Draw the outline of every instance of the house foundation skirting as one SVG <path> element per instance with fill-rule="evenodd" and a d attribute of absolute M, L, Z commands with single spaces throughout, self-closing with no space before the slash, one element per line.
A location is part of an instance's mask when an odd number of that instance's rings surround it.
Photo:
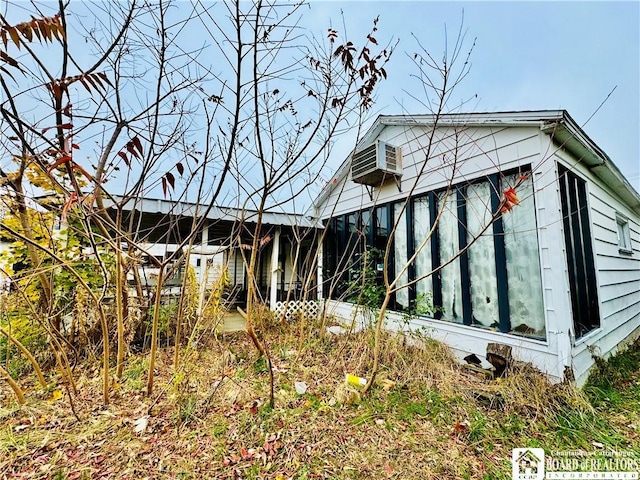
<path fill-rule="evenodd" d="M 398 312 L 390 311 L 386 314 L 385 326 L 386 330 L 401 332 L 416 332 L 421 333 L 428 337 L 442 342 L 449 346 L 455 356 L 461 361 L 466 356 L 472 353 L 483 359 L 489 343 L 498 343 L 511 346 L 514 360 L 530 363 L 548 376 L 551 382 L 559 382 L 563 380 L 563 372 L 558 370 L 558 356 L 556 350 L 555 339 L 543 341 L 513 335 L 424 317 L 415 317 L 408 319 Z M 359 308 L 349 303 L 330 300 L 326 304 L 325 313 L 338 321 L 342 322 L 348 327 L 358 329 L 372 325 L 375 319 L 368 316 Z"/>

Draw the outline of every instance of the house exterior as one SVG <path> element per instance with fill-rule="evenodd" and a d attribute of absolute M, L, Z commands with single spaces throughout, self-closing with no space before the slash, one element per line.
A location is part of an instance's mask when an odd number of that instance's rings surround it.
<path fill-rule="evenodd" d="M 606 155 L 564 110 L 542 111 L 404 116 L 380 116 L 320 195 L 313 212 L 327 227 L 319 269 L 319 293 L 326 301 L 326 312 L 345 321 L 362 320 L 362 309 L 356 308 L 358 289 L 365 268 L 371 281 L 380 285 L 385 268 L 391 280 L 397 277 L 397 291 L 392 295 L 387 321 L 388 328 L 425 328 L 429 335 L 450 345 L 461 358 L 471 353 L 483 355 L 490 342 L 511 346 L 514 359 L 532 363 L 555 380 L 574 379 L 580 384 L 586 380 L 595 354 L 606 356 L 640 333 L 640 196 Z M 387 263 L 382 252 L 390 245 Z"/>
<path fill-rule="evenodd" d="M 115 201 L 107 204 L 107 211 L 115 218 L 117 205 L 122 209 L 122 225 L 134 225 L 136 243 L 144 251 L 137 265 L 143 285 L 151 288 L 155 285 L 158 269 L 149 259 L 149 254 L 161 261 L 181 249 L 185 251 L 190 247 L 189 262 L 194 270 L 196 279 L 201 288 L 201 303 L 205 299 L 207 292 L 225 271 L 228 282 L 228 288 L 233 302 L 242 306 L 246 300 L 247 286 L 246 264 L 252 248 L 258 215 L 255 211 L 230 207 L 215 206 L 209 209 L 196 203 L 146 198 L 132 198 L 127 201 L 119 197 L 114 197 Z M 314 282 L 302 282 L 308 278 L 309 263 L 313 261 L 316 227 L 308 217 L 282 212 L 264 211 L 261 216 L 260 238 L 258 243 L 257 288 L 261 300 L 273 310 L 278 302 L 315 299 L 316 287 Z M 179 268 L 173 278 L 167 279 L 165 286 L 178 292 L 185 271 Z M 185 242 L 197 224 L 201 225 L 196 231 L 191 245 Z"/>

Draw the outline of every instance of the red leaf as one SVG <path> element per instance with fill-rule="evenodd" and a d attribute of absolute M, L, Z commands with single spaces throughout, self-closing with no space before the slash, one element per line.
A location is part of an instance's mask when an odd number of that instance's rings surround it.
<path fill-rule="evenodd" d="M 73 169 L 78 171 L 84 175 L 87 179 L 91 181 L 93 178 L 86 170 L 79 165 L 75 164 L 73 164 L 72 167 Z"/>
<path fill-rule="evenodd" d="M 29 24 L 27 23 L 22 23 L 24 24 L 20 24 L 20 30 L 22 34 L 26 37 L 29 42 L 33 42 L 33 33 L 31 28 Z"/>
<path fill-rule="evenodd" d="M 71 114 L 72 103 L 68 103 L 66 107 L 62 110 L 62 112 L 65 116 L 69 117 L 73 116 Z"/>
<path fill-rule="evenodd" d="M 393 472 L 391 468 L 388 463 L 389 462 L 385 462 L 384 466 L 387 476 L 390 477 L 392 476 Z"/>
<path fill-rule="evenodd" d="M 19 66 L 18 62 L 4 52 L 0 51 L 0 59 L 4 61 L 10 65 L 11 66 L 18 68 Z"/>
<path fill-rule="evenodd" d="M 67 215 L 67 214 L 73 203 L 76 203 L 78 200 L 77 194 L 76 192 L 72 192 L 69 198 L 65 203 L 63 208 L 61 218 L 62 216 L 62 222 L 65 222 Z"/>
<path fill-rule="evenodd" d="M 453 428 L 453 432 L 454 434 L 458 434 L 469 431 L 469 425 L 467 421 L 462 422 L 456 421 Z"/>
<path fill-rule="evenodd" d="M 80 76 L 79 79 L 81 83 L 90 94 L 91 92 L 91 82 L 89 82 L 88 77 L 89 76 Z M 95 89 L 95 84 L 94 87 Z"/>
<path fill-rule="evenodd" d="M 501 213 L 507 213 L 507 212 L 512 210 L 513 206 L 513 204 L 507 200 L 505 198 L 503 206 L 501 208 Z"/>
<path fill-rule="evenodd" d="M 509 202 L 515 205 L 519 205 L 519 200 L 516 193 L 515 189 L 512 187 L 505 189 L 503 193 L 504 193 L 505 199 Z"/>
<path fill-rule="evenodd" d="M 55 81 L 50 84 L 50 87 L 54 97 L 54 99 L 59 100 L 62 98 L 62 89 L 60 85 L 56 82 Z"/>
<path fill-rule="evenodd" d="M 62 156 L 51 165 L 48 167 L 47 172 L 49 173 L 56 168 L 61 165 L 68 162 L 72 161 L 72 157 L 68 155 L 63 155 L 65 156 Z"/>
<path fill-rule="evenodd" d="M 105 73 L 103 72 L 97 72 L 96 75 L 100 76 L 101 79 L 106 83 L 113 88 L 113 86 L 112 84 Z"/>
<path fill-rule="evenodd" d="M 29 24 L 35 35 L 38 39 L 40 42 L 41 40 L 41 38 L 40 33 L 36 19 L 32 19 L 30 23 Z"/>
<path fill-rule="evenodd" d="M 17 29 L 13 27 L 12 27 L 8 29 L 9 34 L 12 40 L 20 50 L 20 43 Z"/>
<path fill-rule="evenodd" d="M 163 194 L 165 198 L 167 194 L 167 182 L 165 177 L 163 176 L 161 179 L 162 182 Z"/>
<path fill-rule="evenodd" d="M 41 130 L 41 134 L 44 134 L 49 130 L 53 128 L 68 129 L 74 128 L 72 127 L 74 126 L 70 123 L 68 123 L 64 124 L 58 125 L 54 127 L 46 127 Z"/>
<path fill-rule="evenodd" d="M 139 159 L 139 155 L 134 146 L 133 142 L 131 141 L 129 141 L 125 146 L 127 150 L 131 155 L 137 159 Z"/>
<path fill-rule="evenodd" d="M 175 179 L 174 175 L 170 172 L 166 172 L 165 176 L 167 180 L 172 189 L 175 189 Z"/>
<path fill-rule="evenodd" d="M 372 43 L 377 45 L 378 43 L 376 39 L 372 36 L 371 35 L 367 35 L 367 39 Z"/>
<path fill-rule="evenodd" d="M 182 176 L 184 172 L 184 168 L 182 164 L 183 163 L 178 162 L 176 165 L 176 167 L 180 176 Z"/>
<path fill-rule="evenodd" d="M 61 37 L 62 29 L 61 25 L 59 25 L 53 22 L 50 23 L 50 28 L 54 36 L 60 41 L 61 41 Z"/>
<path fill-rule="evenodd" d="M 142 157 L 144 154 L 141 142 L 138 136 L 136 136 L 130 141 L 132 141 L 134 146 L 136 147 Z"/>
<path fill-rule="evenodd" d="M 73 149 L 80 149 L 79 145 L 78 145 L 74 143 L 72 143 L 71 146 Z"/>
<path fill-rule="evenodd" d="M 124 161 L 127 166 L 130 167 L 130 162 L 128 158 L 124 152 L 120 151 L 118 154 Z"/>
<path fill-rule="evenodd" d="M 99 76 L 90 74 L 86 74 L 85 77 L 93 84 L 101 89 L 106 89 L 102 84 Z"/>

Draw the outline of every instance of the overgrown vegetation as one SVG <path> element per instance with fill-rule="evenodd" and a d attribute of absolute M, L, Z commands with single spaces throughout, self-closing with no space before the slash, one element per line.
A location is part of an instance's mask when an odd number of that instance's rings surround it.
<path fill-rule="evenodd" d="M 552 384 L 527 364 L 517 364 L 504 379 L 486 380 L 458 364 L 444 345 L 419 335 L 410 339 L 385 333 L 381 358 L 381 372 L 369 395 L 345 384 L 345 373 L 366 373 L 371 361 L 371 338 L 367 331 L 307 341 L 304 357 L 296 361 L 296 339 L 272 329 L 266 333 L 276 374 L 276 409 L 269 408 L 269 374 L 264 359 L 250 354 L 249 339 L 240 333 L 228 334 L 218 340 L 210 334 L 205 348 L 184 357 L 179 374 L 172 374 L 172 348 L 163 349 L 158 356 L 159 385 L 167 385 L 150 399 L 142 394 L 147 363 L 143 356 L 131 356 L 113 396 L 129 400 L 97 408 L 92 400 L 101 388 L 89 365 L 82 366 L 77 405 L 82 421 L 74 419 L 66 403 L 44 392 L 31 398 L 21 409 L 3 394 L 2 403 L 9 406 L 0 412 L 0 476 L 11 478 L 96 478 L 102 476 L 172 478 L 264 478 L 279 479 L 332 478 L 337 479 L 400 478 L 511 479 L 511 448 L 530 446 L 550 450 L 640 451 L 640 342 L 608 362 L 602 362 L 583 391 L 566 384 Z M 304 382 L 308 388 L 302 395 L 296 392 L 296 382 Z M 610 377 L 613 370 L 619 373 L 618 380 Z"/>
<path fill-rule="evenodd" d="M 403 287 L 402 275 L 416 255 L 388 279 L 391 249 L 400 214 L 382 244 L 351 262 L 355 250 L 342 252 L 348 275 L 345 297 L 365 309 L 373 328 L 334 337 L 326 333 L 324 320 L 297 315 L 290 325 L 267 307 L 260 276 L 276 282 L 302 285 L 302 301 L 315 291 L 319 240 L 304 236 L 323 232 L 293 224 L 286 234 L 291 251 L 275 253 L 268 264 L 265 253 L 276 240 L 269 208 L 300 204 L 300 194 L 319 181 L 336 135 L 347 129 L 357 131 L 374 101 L 376 86 L 387 78 L 386 68 L 396 44 L 382 39 L 376 17 L 358 46 L 331 27 L 322 39 L 311 39 L 292 27 L 301 5 L 273 2 L 196 2 L 190 10 L 175 9 L 171 2 L 94 3 L 85 13 L 62 1 L 34 6 L 32 12 L 6 4 L 14 19 L 0 15 L 0 79 L 3 164 L 0 169 L 1 240 L 12 243 L 0 257 L 5 289 L 0 297 L 0 375 L 10 388 L 0 391 L 0 477 L 58 478 L 141 477 L 217 478 L 509 478 L 512 446 L 638 449 L 638 358 L 635 353 L 597 364 L 599 373 L 583 392 L 566 385 L 552 385 L 527 365 L 517 365 L 504 380 L 488 381 L 458 366 L 445 346 L 424 336 L 396 337 L 383 330 L 388 301 Z M 469 70 L 462 31 L 440 65 L 426 50 L 413 56 L 424 88 L 435 91 L 437 102 L 427 99 L 436 116 L 445 111 L 451 91 Z M 233 301 L 225 297 L 230 284 L 227 268 L 199 284 L 189 255 L 199 249 L 204 272 L 217 254 L 234 255 L 234 278 L 242 278 L 244 332 L 228 333 L 221 327 Z M 221 201 L 238 206 L 231 226 L 209 218 Z M 420 295 L 404 317 L 436 313 L 431 297 Z M 200 51 L 187 46 L 195 23 L 211 36 Z M 153 191 L 164 196 L 169 213 L 142 210 Z M 347 373 L 369 381 L 362 390 L 344 384 Z M 434 141 L 434 127 L 422 156 L 429 157 Z M 225 58 L 224 66 L 206 64 L 210 58 Z M 455 58 L 466 59 L 458 72 L 452 68 Z M 425 167 L 406 192 L 409 199 Z M 116 190 L 107 183 L 124 178 Z"/>

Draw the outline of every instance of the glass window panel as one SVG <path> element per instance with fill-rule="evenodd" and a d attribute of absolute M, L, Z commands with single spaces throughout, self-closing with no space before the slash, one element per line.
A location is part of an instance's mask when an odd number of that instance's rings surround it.
<path fill-rule="evenodd" d="M 363 240 L 364 242 L 369 243 L 370 239 L 371 225 L 371 215 L 370 210 L 363 210 L 361 215 L 362 229 L 362 233 L 364 237 Z"/>
<path fill-rule="evenodd" d="M 616 218 L 618 235 L 618 242 L 619 250 L 626 253 L 631 253 L 632 251 L 629 223 L 627 219 L 617 214 Z"/>
<path fill-rule="evenodd" d="M 468 249 L 470 287 L 472 306 L 472 324 L 498 328 L 499 321 L 498 298 L 493 232 L 493 228 L 489 226 L 482 235 L 477 238 Z M 490 225 L 492 216 L 491 207 L 491 186 L 489 182 L 481 182 L 467 187 L 466 211 L 467 215 L 467 241 L 472 242 L 486 226 Z"/>
<path fill-rule="evenodd" d="M 331 289 L 331 282 L 337 268 L 337 260 L 338 238 L 336 225 L 338 220 L 334 218 L 328 222 L 327 229 L 327 234 L 325 235 L 323 251 L 324 256 L 323 265 L 323 293 L 326 299 L 332 294 Z"/>
<path fill-rule="evenodd" d="M 387 207 L 378 207 L 375 212 L 376 224 L 374 241 L 374 245 L 378 250 L 384 251 L 387 245 L 388 241 L 389 232 L 388 231 L 388 226 Z"/>
<path fill-rule="evenodd" d="M 337 240 L 336 263 L 337 267 L 332 278 L 332 284 L 334 288 L 334 298 L 339 298 L 344 292 L 346 290 L 348 257 L 346 257 L 344 253 L 347 249 L 348 238 L 346 217 L 342 215 L 336 218 L 336 232 Z"/>
<path fill-rule="evenodd" d="M 358 230 L 358 214 L 352 213 L 347 216 L 348 236 L 347 251 L 342 253 L 345 257 L 345 262 L 348 267 L 348 282 L 357 282 L 360 277 L 362 269 L 360 242 L 360 233 Z"/>
<path fill-rule="evenodd" d="M 517 188 L 517 193 L 520 203 L 502 216 L 504 228 L 510 317 L 512 331 L 536 337 L 545 337 L 545 326 L 538 242 L 532 181 L 530 177 Z M 503 178 L 502 190 L 516 184 L 518 178 L 514 175 Z"/>
<path fill-rule="evenodd" d="M 441 264 L 449 263 L 440 270 L 442 292 L 442 318 L 457 323 L 463 323 L 461 283 L 460 268 L 458 227 L 457 210 L 457 200 L 456 193 L 452 192 L 445 198 L 444 194 L 440 196 L 439 204 L 444 203 L 444 207 L 438 223 L 438 236 L 440 244 L 440 256 Z"/>
<path fill-rule="evenodd" d="M 397 223 L 394 240 L 395 249 L 394 253 L 395 263 L 394 262 L 396 276 L 407 266 L 407 239 L 406 216 L 406 209 L 402 210 L 403 204 L 399 203 L 394 205 L 394 221 Z M 396 302 L 399 309 L 404 309 L 409 307 L 409 301 L 408 286 L 396 292 Z M 406 268 L 396 285 L 399 286 L 408 284 L 408 271 Z"/>
<path fill-rule="evenodd" d="M 430 231 L 430 217 L 428 197 L 415 198 L 413 205 L 414 246 L 414 248 L 417 253 L 415 263 L 415 271 L 416 279 L 431 272 L 432 268 L 431 255 L 431 239 L 427 238 Z M 419 300 L 422 296 L 423 301 L 429 301 L 428 305 L 432 307 L 432 277 L 428 276 L 417 281 L 416 286 L 416 292 Z"/>

